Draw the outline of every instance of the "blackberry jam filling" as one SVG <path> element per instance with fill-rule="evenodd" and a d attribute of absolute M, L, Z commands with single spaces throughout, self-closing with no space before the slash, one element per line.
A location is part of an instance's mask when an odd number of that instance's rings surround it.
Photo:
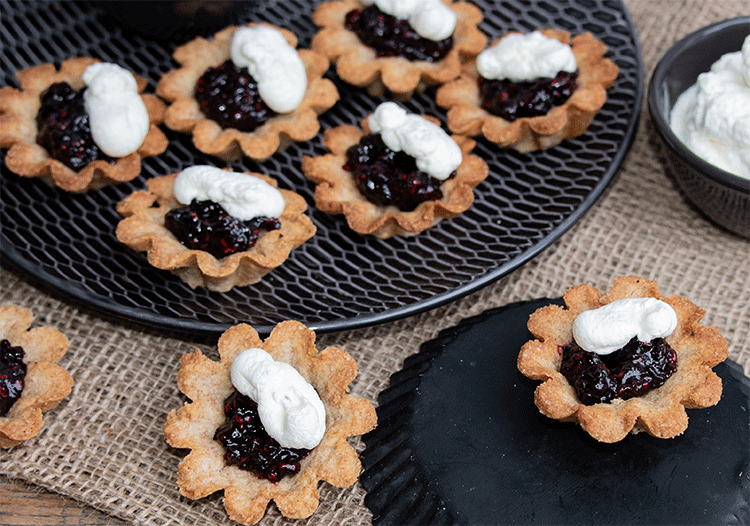
<path fill-rule="evenodd" d="M 311 450 L 287 448 L 282 446 L 265 431 L 259 416 L 256 402 L 236 390 L 225 401 L 226 422 L 215 431 L 214 439 L 222 443 L 225 449 L 225 460 L 228 465 L 236 465 L 241 469 L 256 473 L 259 477 L 275 483 L 287 476 L 296 474 L 300 469 L 300 463 Z"/>
<path fill-rule="evenodd" d="M 79 170 L 92 161 L 99 159 L 106 160 L 112 163 L 114 159 L 104 154 L 95 143 L 92 137 L 89 121 L 89 117 L 84 108 L 83 91 L 78 92 L 72 89 L 66 82 L 54 83 L 40 95 L 41 106 L 36 119 L 38 131 L 37 142 L 47 150 L 53 158 L 58 160 L 73 170 Z"/>
<path fill-rule="evenodd" d="M 261 230 L 277 230 L 281 228 L 280 222 L 275 218 L 259 217 L 244 221 L 229 215 L 220 204 L 210 201 L 200 201 L 194 200 L 187 206 L 174 209 L 167 213 L 165 217 L 165 227 L 176 236 L 180 242 L 188 248 L 206 251 L 219 258 L 249 249 L 256 243 Z"/>
<path fill-rule="evenodd" d="M 356 9 L 349 12 L 345 18 L 345 29 L 354 32 L 365 45 L 374 48 L 378 57 L 389 56 L 387 57 L 399 56 L 412 60 L 435 62 L 444 58 L 453 46 L 453 40 L 452 36 L 440 41 L 433 41 L 422 37 L 415 31 L 411 27 L 407 21 L 382 12 L 375 4 L 363 9 Z"/>
<path fill-rule="evenodd" d="M 263 124 L 270 118 L 276 115 L 261 98 L 258 89 L 258 84 L 246 68 L 239 69 L 232 61 L 228 60 L 218 67 L 210 68 L 200 77 L 196 85 L 195 98 L 199 103 L 201 111 L 210 119 L 215 121 L 224 128 L 231 128 L 246 132 L 251 132 Z"/>
<path fill-rule="evenodd" d="M 562 361 L 560 371 L 574 388 L 580 401 L 586 405 L 608 402 L 615 398 L 626 399 L 642 395 L 663 385 L 677 369 L 677 355 L 664 338 L 658 338 L 646 343 L 639 341 L 636 336 L 622 348 L 608 355 L 601 355 L 583 350 L 574 343 L 562 347 Z"/>
<path fill-rule="evenodd" d="M 479 89 L 482 102 L 481 107 L 487 111 L 511 122 L 519 118 L 545 115 L 555 106 L 563 105 L 570 97 L 577 87 L 578 71 L 572 73 L 560 72 L 553 78 L 542 78 L 531 81 L 514 83 L 506 79 L 499 80 L 479 78 Z"/>
<path fill-rule="evenodd" d="M 3 339 L 0 343 L 0 416 L 6 415 L 16 400 L 20 398 L 25 384 L 25 377 L 27 370 L 27 365 L 22 361 L 25 354 L 23 348 L 19 346 L 12 346 L 7 339 Z"/>
<path fill-rule="evenodd" d="M 386 146 L 379 134 L 371 134 L 363 137 L 358 144 L 350 147 L 346 153 L 346 163 L 343 168 L 353 174 L 356 184 L 360 191 L 369 201 L 384 206 L 393 205 L 404 211 L 412 211 L 422 202 L 441 199 L 443 195 L 440 186 L 442 181 L 436 179 L 428 174 L 418 170 L 414 158 L 403 152 L 395 152 Z M 455 171 L 449 177 L 455 177 Z"/>

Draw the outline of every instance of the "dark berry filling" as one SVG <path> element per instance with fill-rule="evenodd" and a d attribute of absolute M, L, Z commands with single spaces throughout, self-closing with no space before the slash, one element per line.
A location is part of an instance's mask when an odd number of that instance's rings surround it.
<path fill-rule="evenodd" d="M 224 128 L 231 128 L 246 132 L 251 132 L 277 114 L 267 106 L 260 96 L 257 83 L 246 68 L 238 68 L 230 59 L 220 66 L 208 69 L 199 79 L 196 86 L 195 97 L 199 103 L 201 111 L 210 119 L 215 121 Z"/>
<path fill-rule="evenodd" d="M 603 362 L 598 354 L 582 350 L 574 344 L 563 347 L 562 353 L 562 361 L 560 371 L 574 388 L 579 399 L 585 405 L 608 402 L 614 398 L 617 390 L 616 382 L 610 371 Z"/>
<path fill-rule="evenodd" d="M 545 115 L 555 106 L 563 105 L 570 97 L 577 87 L 578 72 L 569 73 L 564 71 L 559 73 L 553 78 L 542 78 L 527 82 L 512 82 L 505 79 L 499 80 L 479 78 L 479 87 L 482 104 L 482 108 L 509 121 L 513 121 L 519 118 Z"/>
<path fill-rule="evenodd" d="M 259 477 L 275 483 L 287 476 L 296 474 L 300 469 L 300 463 L 311 450 L 283 447 L 267 433 L 262 424 L 259 416 L 256 401 L 236 391 L 225 400 L 226 422 L 215 431 L 214 439 L 222 443 L 225 449 L 225 460 L 228 465 L 236 465 L 241 469 L 256 473 Z"/>
<path fill-rule="evenodd" d="M 395 152 L 386 146 L 379 134 L 371 134 L 363 137 L 358 144 L 351 146 L 346 153 L 346 163 L 342 168 L 351 172 L 360 191 L 369 201 L 385 206 L 394 205 L 403 211 L 412 211 L 422 202 L 441 199 L 443 195 L 439 185 L 443 182 L 418 169 L 414 158 L 403 152 Z M 455 177 L 455 171 L 449 177 Z"/>
<path fill-rule="evenodd" d="M 27 366 L 23 361 L 25 353 L 22 347 L 18 346 L 12 346 L 8 340 L 4 339 L 0 343 L 0 416 L 6 415 L 16 400 L 20 398 L 25 384 L 25 377 L 27 370 Z"/>
<path fill-rule="evenodd" d="M 677 354 L 662 337 L 645 343 L 634 337 L 622 348 L 608 355 L 601 355 L 583 350 L 574 343 L 562 347 L 562 361 L 560 371 L 574 388 L 579 399 L 585 405 L 608 402 L 615 398 L 626 399 L 642 395 L 663 385 L 677 369 Z"/>
<path fill-rule="evenodd" d="M 52 85 L 40 95 L 41 106 L 36 118 L 38 130 L 37 142 L 47 150 L 54 159 L 58 160 L 73 170 L 79 170 L 92 161 L 99 159 L 115 162 L 112 158 L 104 154 L 95 143 L 92 137 L 89 121 L 89 117 L 84 108 L 83 91 L 78 92 L 72 89 L 70 85 L 65 82 L 60 82 Z"/>
<path fill-rule="evenodd" d="M 440 41 L 435 41 L 423 38 L 411 27 L 407 21 L 382 12 L 375 4 L 363 9 L 356 9 L 349 12 L 345 18 L 345 28 L 357 34 L 358 38 L 366 45 L 375 49 L 377 56 L 399 56 L 412 60 L 419 60 L 431 62 L 439 61 L 449 52 L 453 45 L 453 40 L 452 36 Z"/>
<path fill-rule="evenodd" d="M 259 217 L 243 221 L 228 214 L 221 205 L 211 201 L 201 201 L 193 200 L 190 205 L 174 209 L 167 213 L 165 217 L 165 226 L 186 248 L 206 251 L 219 258 L 238 252 L 244 251 L 255 245 L 261 230 L 277 230 L 281 228 L 280 222 L 275 218 Z"/>

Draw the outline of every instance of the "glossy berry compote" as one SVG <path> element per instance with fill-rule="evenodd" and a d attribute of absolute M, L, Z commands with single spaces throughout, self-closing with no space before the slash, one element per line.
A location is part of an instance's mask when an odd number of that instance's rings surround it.
<path fill-rule="evenodd" d="M 600 355 L 580 349 L 575 343 L 562 347 L 562 359 L 560 371 L 574 388 L 579 399 L 585 405 L 608 402 L 616 398 L 627 399 L 642 395 L 663 385 L 677 369 L 677 354 L 662 337 L 645 343 L 634 337 L 622 348 L 608 355 Z"/>
<path fill-rule="evenodd" d="M 214 439 L 220 442 L 225 448 L 225 460 L 228 465 L 236 465 L 241 469 L 256 473 L 259 477 L 275 483 L 287 476 L 296 474 L 300 469 L 300 463 L 311 450 L 283 447 L 267 433 L 260 419 L 256 403 L 250 398 L 236 391 L 225 400 L 226 422 L 215 431 Z"/>
<path fill-rule="evenodd" d="M 543 78 L 527 82 L 512 82 L 506 79 L 499 80 L 479 78 L 479 88 L 482 108 L 491 113 L 511 122 L 519 118 L 545 115 L 554 107 L 564 104 L 576 89 L 578 73 L 559 72 L 554 78 Z"/>
<path fill-rule="evenodd" d="M 224 257 L 237 252 L 248 250 L 256 243 L 261 230 L 277 230 L 281 228 L 280 222 L 275 218 L 259 217 L 244 221 L 229 215 L 221 205 L 211 201 L 201 201 L 193 200 L 188 206 L 177 208 L 168 212 L 165 217 L 165 226 L 186 248 L 206 251 L 218 258 Z"/>
<path fill-rule="evenodd" d="M 414 158 L 403 152 L 395 152 L 386 146 L 379 134 L 370 134 L 363 137 L 358 144 L 351 146 L 346 153 L 346 162 L 344 169 L 351 172 L 360 191 L 369 201 L 385 206 L 394 205 L 403 211 L 412 211 L 422 202 L 441 199 L 443 195 L 440 188 L 441 182 L 428 174 L 418 170 Z M 456 176 L 454 171 L 450 177 Z"/>
<path fill-rule="evenodd" d="M 452 36 L 440 41 L 433 41 L 422 37 L 411 27 L 407 21 L 382 12 L 375 4 L 362 9 L 356 9 L 349 12 L 345 18 L 345 28 L 355 33 L 363 44 L 375 49 L 377 56 L 398 56 L 413 60 L 419 60 L 431 62 L 441 61 L 454 45 Z"/>
<path fill-rule="evenodd" d="M 53 158 L 58 160 L 73 170 L 79 170 L 92 161 L 101 159 L 113 162 L 112 158 L 104 154 L 95 143 L 92 136 L 89 121 L 89 117 L 84 108 L 83 97 L 83 91 L 74 91 L 66 82 L 54 83 L 40 95 L 41 105 L 36 118 L 38 131 L 37 142 L 47 150 Z"/>
<path fill-rule="evenodd" d="M 611 372 L 600 358 L 598 354 L 585 351 L 572 344 L 562 348 L 562 355 L 561 372 L 574 388 L 579 399 L 584 405 L 592 405 L 596 403 L 605 403 L 615 398 L 617 386 Z"/>
<path fill-rule="evenodd" d="M 12 346 L 7 339 L 0 340 L 0 416 L 6 415 L 16 400 L 20 398 L 25 384 L 25 378 L 27 370 L 27 366 L 23 361 L 25 353 L 22 347 L 18 346 Z"/>
<path fill-rule="evenodd" d="M 246 68 L 238 68 L 230 59 L 218 67 L 210 68 L 200 77 L 196 85 L 195 96 L 203 113 L 224 128 L 231 128 L 246 132 L 251 132 L 277 114 L 267 106 L 260 96 L 257 82 L 250 74 Z"/>

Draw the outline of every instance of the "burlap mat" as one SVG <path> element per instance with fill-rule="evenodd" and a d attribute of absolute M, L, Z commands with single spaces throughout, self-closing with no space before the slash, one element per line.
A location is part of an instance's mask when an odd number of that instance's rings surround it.
<path fill-rule="evenodd" d="M 70 371 L 76 381 L 72 394 L 45 417 L 45 427 L 37 437 L 12 450 L 0 452 L 0 472 L 70 497 L 136 524 L 231 524 L 224 511 L 221 493 L 195 502 L 179 496 L 175 478 L 182 453 L 168 447 L 161 432 L 168 411 L 184 403 L 175 383 L 179 357 L 197 347 L 214 359 L 218 357 L 212 342 L 190 342 L 181 337 L 138 326 L 70 304 L 66 299 L 34 286 L 23 276 L 3 268 L 0 274 L 0 304 L 18 304 L 36 313 L 36 325 L 54 326 L 70 339 L 70 350 L 60 363 Z M 481 291 L 432 312 L 377 327 L 319 336 L 319 346 L 341 346 L 357 360 L 361 372 L 352 385 L 352 393 L 374 401 L 404 360 L 440 330 L 487 309 L 520 300 L 560 296 L 568 287 L 585 281 L 606 290 L 615 276 L 637 274 L 657 281 L 662 292 L 683 295 L 708 310 L 703 322 L 717 326 L 730 343 L 730 357 L 750 372 L 750 243 L 713 225 L 688 204 L 666 172 L 660 148 L 645 110 L 633 147 L 612 186 L 586 216 L 558 242 L 520 270 Z M 704 0 L 626 0 L 640 35 L 647 80 L 664 51 L 677 39 L 705 24 L 748 13 L 747 0 L 708 2 Z M 321 483 L 321 505 L 308 521 L 286 521 L 272 505 L 261 524 L 371 524 L 371 515 L 363 503 L 365 492 L 359 484 L 343 490 Z"/>

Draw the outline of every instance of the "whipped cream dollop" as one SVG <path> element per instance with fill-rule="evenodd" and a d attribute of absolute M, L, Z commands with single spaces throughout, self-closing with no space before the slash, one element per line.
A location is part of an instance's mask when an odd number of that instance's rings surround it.
<path fill-rule="evenodd" d="M 603 355 L 609 354 L 623 347 L 635 336 L 642 342 L 649 342 L 656 338 L 664 338 L 672 334 L 677 325 L 677 315 L 673 308 L 664 301 L 653 298 L 628 298 L 615 301 L 599 308 L 582 312 L 575 319 L 573 325 L 573 337 L 578 346 L 587 351 Z"/>
<path fill-rule="evenodd" d="M 713 64 L 709 71 L 699 75 L 696 83 L 680 95 L 671 111 L 670 125 L 675 134 L 689 149 L 709 163 L 725 171 L 750 179 L 750 35 L 744 41 L 741 51 L 726 54 Z"/>
<path fill-rule="evenodd" d="M 139 93 L 136 80 L 132 73 L 115 64 L 109 63 L 96 63 L 87 67 L 82 74 L 82 78 L 87 87 L 83 94 L 84 108 L 88 115 L 93 141 L 109 157 L 124 157 L 134 152 L 142 145 L 150 126 L 148 111 Z"/>
<path fill-rule="evenodd" d="M 439 180 L 445 180 L 462 163 L 462 152 L 457 143 L 439 126 L 428 121 L 417 115 L 409 113 L 393 101 L 380 104 L 368 119 L 369 128 L 374 133 L 379 133 L 384 143 L 394 152 L 402 151 L 415 158 L 418 169 Z"/>
<path fill-rule="evenodd" d="M 501 80 L 507 79 L 512 82 L 521 82 L 530 81 L 540 78 L 553 78 L 561 71 L 572 73 L 577 70 L 577 62 L 571 47 L 553 38 L 548 37 L 537 30 L 526 34 L 512 33 L 502 38 L 499 42 L 483 51 L 478 55 L 476 63 L 477 70 L 481 76 L 488 79 Z"/>
<path fill-rule="evenodd" d="M 282 214 L 285 207 L 285 202 L 281 192 L 260 178 L 248 174 L 228 171 L 216 167 L 204 165 L 196 165 L 183 170 L 175 177 L 173 192 L 176 199 L 183 205 L 189 205 L 193 199 L 200 201 L 208 200 L 220 204 L 230 216 L 243 220 L 248 220 L 258 217 L 278 218 Z"/>
<path fill-rule="evenodd" d="M 440 0 L 361 0 L 365 6 L 374 4 L 383 12 L 397 18 L 407 20 L 410 26 L 423 38 L 435 41 L 439 41 L 450 37 L 455 30 L 457 18 L 454 12 Z"/>
<path fill-rule="evenodd" d="M 307 78 L 305 66 L 295 48 L 290 45 L 280 31 L 265 25 L 258 25 L 251 27 L 242 27 L 236 30 L 231 43 L 230 54 L 232 62 L 239 68 L 246 68 L 257 83 L 260 97 L 276 113 L 288 113 L 296 109 L 304 97 L 307 86 Z"/>
<path fill-rule="evenodd" d="M 267 433 L 285 447 L 311 449 L 319 444 L 325 432 L 325 408 L 317 392 L 291 365 L 280 361 L 275 361 L 270 354 L 259 348 L 244 349 L 234 360 L 231 367 L 231 379 L 234 387 L 257 403 L 259 416 Z"/>

